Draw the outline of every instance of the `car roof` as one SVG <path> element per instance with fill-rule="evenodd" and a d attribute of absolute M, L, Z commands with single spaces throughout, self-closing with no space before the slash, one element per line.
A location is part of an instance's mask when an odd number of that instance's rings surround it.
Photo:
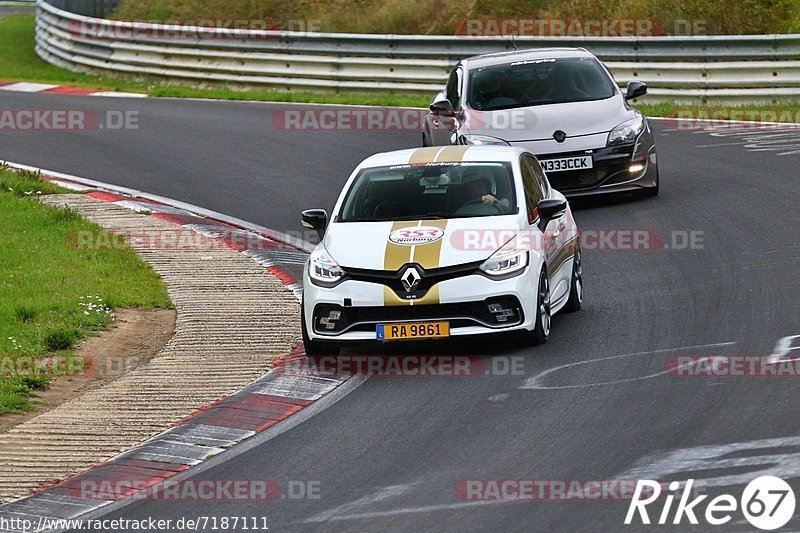
<path fill-rule="evenodd" d="M 478 68 L 488 66 L 507 64 L 512 62 L 554 58 L 557 59 L 564 58 L 595 57 L 592 53 L 583 48 L 571 47 L 554 47 L 552 48 L 540 48 L 500 52 L 475 56 L 462 60 L 462 64 L 467 65 L 471 68 Z"/>
<path fill-rule="evenodd" d="M 412 163 L 421 164 L 436 162 L 509 162 L 516 161 L 522 153 L 527 151 L 519 147 L 490 145 L 492 146 L 456 145 L 458 146 L 440 146 L 400 150 L 375 154 L 367 158 L 360 164 L 358 168 L 367 168 L 406 164 Z"/>

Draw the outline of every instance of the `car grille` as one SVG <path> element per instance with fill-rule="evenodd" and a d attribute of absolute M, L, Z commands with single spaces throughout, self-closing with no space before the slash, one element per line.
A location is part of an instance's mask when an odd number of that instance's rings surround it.
<path fill-rule="evenodd" d="M 560 191 L 572 190 L 596 187 L 605 178 L 605 172 L 599 171 L 595 168 L 587 170 L 569 171 L 557 172 L 548 174 L 548 179 L 552 187 Z"/>
<path fill-rule="evenodd" d="M 574 191 L 595 188 L 607 181 L 619 181 L 618 176 L 621 172 L 624 178 L 628 180 L 627 171 L 630 165 L 633 146 L 597 150 L 593 155 L 593 168 L 584 170 L 553 172 L 546 174 L 552 187 L 562 192 Z M 584 151 L 577 152 L 541 155 L 537 157 L 541 161 L 551 159 L 557 159 L 571 157 L 581 157 L 588 154 Z"/>
<path fill-rule="evenodd" d="M 414 265 L 423 276 L 413 294 L 413 298 L 422 298 L 432 287 L 441 282 L 448 280 L 480 273 L 479 268 L 482 261 L 424 270 L 418 263 L 409 263 L 404 265 L 396 271 L 389 271 L 371 270 L 348 267 L 343 267 L 347 273 L 347 279 L 381 284 L 387 286 L 396 293 L 399 298 L 406 299 L 408 295 L 401 282 L 401 276 L 407 267 Z"/>

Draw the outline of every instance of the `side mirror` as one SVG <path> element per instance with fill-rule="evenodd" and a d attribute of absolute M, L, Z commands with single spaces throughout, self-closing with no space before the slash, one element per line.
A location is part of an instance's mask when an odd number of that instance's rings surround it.
<path fill-rule="evenodd" d="M 325 231 L 328 220 L 327 212 L 323 209 L 310 209 L 302 212 L 301 217 L 302 225 L 307 228 L 316 230 L 321 240 L 324 236 Z"/>
<path fill-rule="evenodd" d="M 643 82 L 635 81 L 630 81 L 627 86 L 626 97 L 625 95 L 626 100 L 631 100 L 643 96 L 647 93 L 647 84 Z"/>
<path fill-rule="evenodd" d="M 560 199 L 545 199 L 539 202 L 538 206 L 539 218 L 540 216 L 539 228 L 543 231 L 551 220 L 555 219 L 561 216 L 566 212 L 567 206 L 567 201 Z"/>
<path fill-rule="evenodd" d="M 440 99 L 431 103 L 429 107 L 430 110 L 434 115 L 447 116 L 453 117 L 455 113 L 452 103 L 449 100 L 445 99 Z"/>

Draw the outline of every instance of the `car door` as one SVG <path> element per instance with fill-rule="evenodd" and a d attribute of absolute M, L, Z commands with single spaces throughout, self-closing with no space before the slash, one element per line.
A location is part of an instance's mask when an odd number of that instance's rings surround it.
<path fill-rule="evenodd" d="M 432 145 L 437 146 L 451 145 L 457 131 L 458 125 L 457 116 L 459 112 L 461 103 L 461 89 L 462 71 L 461 67 L 456 67 L 450 74 L 444 91 L 438 95 L 435 99 L 444 98 L 450 102 L 455 112 L 455 116 L 447 116 L 434 114 L 430 112 L 426 115 L 427 127 L 430 137 Z"/>
<path fill-rule="evenodd" d="M 566 217 L 563 215 L 559 217 L 549 221 L 546 227 L 541 228 L 543 233 L 542 246 L 548 265 L 548 275 L 550 279 L 551 300 L 554 304 L 568 294 L 570 278 L 568 259 L 569 255 L 566 245 Z M 532 155 L 524 154 L 521 160 L 523 175 L 523 184 L 526 190 L 526 196 L 530 196 L 530 201 L 535 207 L 542 199 L 549 198 L 552 194 L 551 189 L 546 179 L 545 174 L 538 162 Z"/>

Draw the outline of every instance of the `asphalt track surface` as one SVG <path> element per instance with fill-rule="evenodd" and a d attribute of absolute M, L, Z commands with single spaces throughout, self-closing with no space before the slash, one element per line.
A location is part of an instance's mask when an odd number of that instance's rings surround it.
<path fill-rule="evenodd" d="M 585 303 L 580 313 L 555 317 L 550 342 L 537 348 L 524 347 L 515 338 L 499 337 L 468 345 L 438 344 L 436 349 L 491 358 L 524 356 L 524 375 L 421 378 L 371 378 L 299 425 L 246 451 L 221 454 L 192 478 L 226 480 L 261 479 L 319 482 L 321 498 L 308 500 L 179 502 L 141 501 L 111 512 L 106 518 L 264 516 L 271 530 L 535 531 L 661 530 L 663 526 L 623 526 L 627 501 L 544 501 L 500 502 L 462 501 L 453 494 L 459 480 L 514 479 L 561 480 L 608 480 L 650 477 L 663 481 L 705 479 L 710 493 L 727 492 L 738 498 L 747 482 L 764 473 L 782 475 L 800 490 L 800 391 L 794 378 L 689 378 L 664 375 L 665 361 L 672 355 L 763 355 L 773 353 L 779 338 L 800 334 L 800 251 L 797 170 L 800 156 L 793 153 L 793 131 L 777 138 L 765 131 L 724 137 L 706 132 L 668 131 L 656 122 L 662 185 L 660 197 L 646 200 L 597 201 L 577 206 L 575 216 L 582 230 L 647 230 L 670 239 L 673 232 L 702 232 L 702 246 L 695 250 L 584 251 Z M 272 128 L 270 114 L 286 106 L 244 103 L 112 99 L 0 93 L 0 109 L 57 109 L 132 110 L 139 112 L 139 130 L 74 132 L 0 132 L 0 158 L 127 186 L 182 200 L 285 231 L 299 231 L 298 212 L 305 207 L 331 207 L 347 174 L 362 158 L 374 152 L 418 145 L 417 132 L 288 132 Z M 738 511 L 722 531 L 753 530 Z M 661 505 L 649 513 L 657 521 Z"/>

